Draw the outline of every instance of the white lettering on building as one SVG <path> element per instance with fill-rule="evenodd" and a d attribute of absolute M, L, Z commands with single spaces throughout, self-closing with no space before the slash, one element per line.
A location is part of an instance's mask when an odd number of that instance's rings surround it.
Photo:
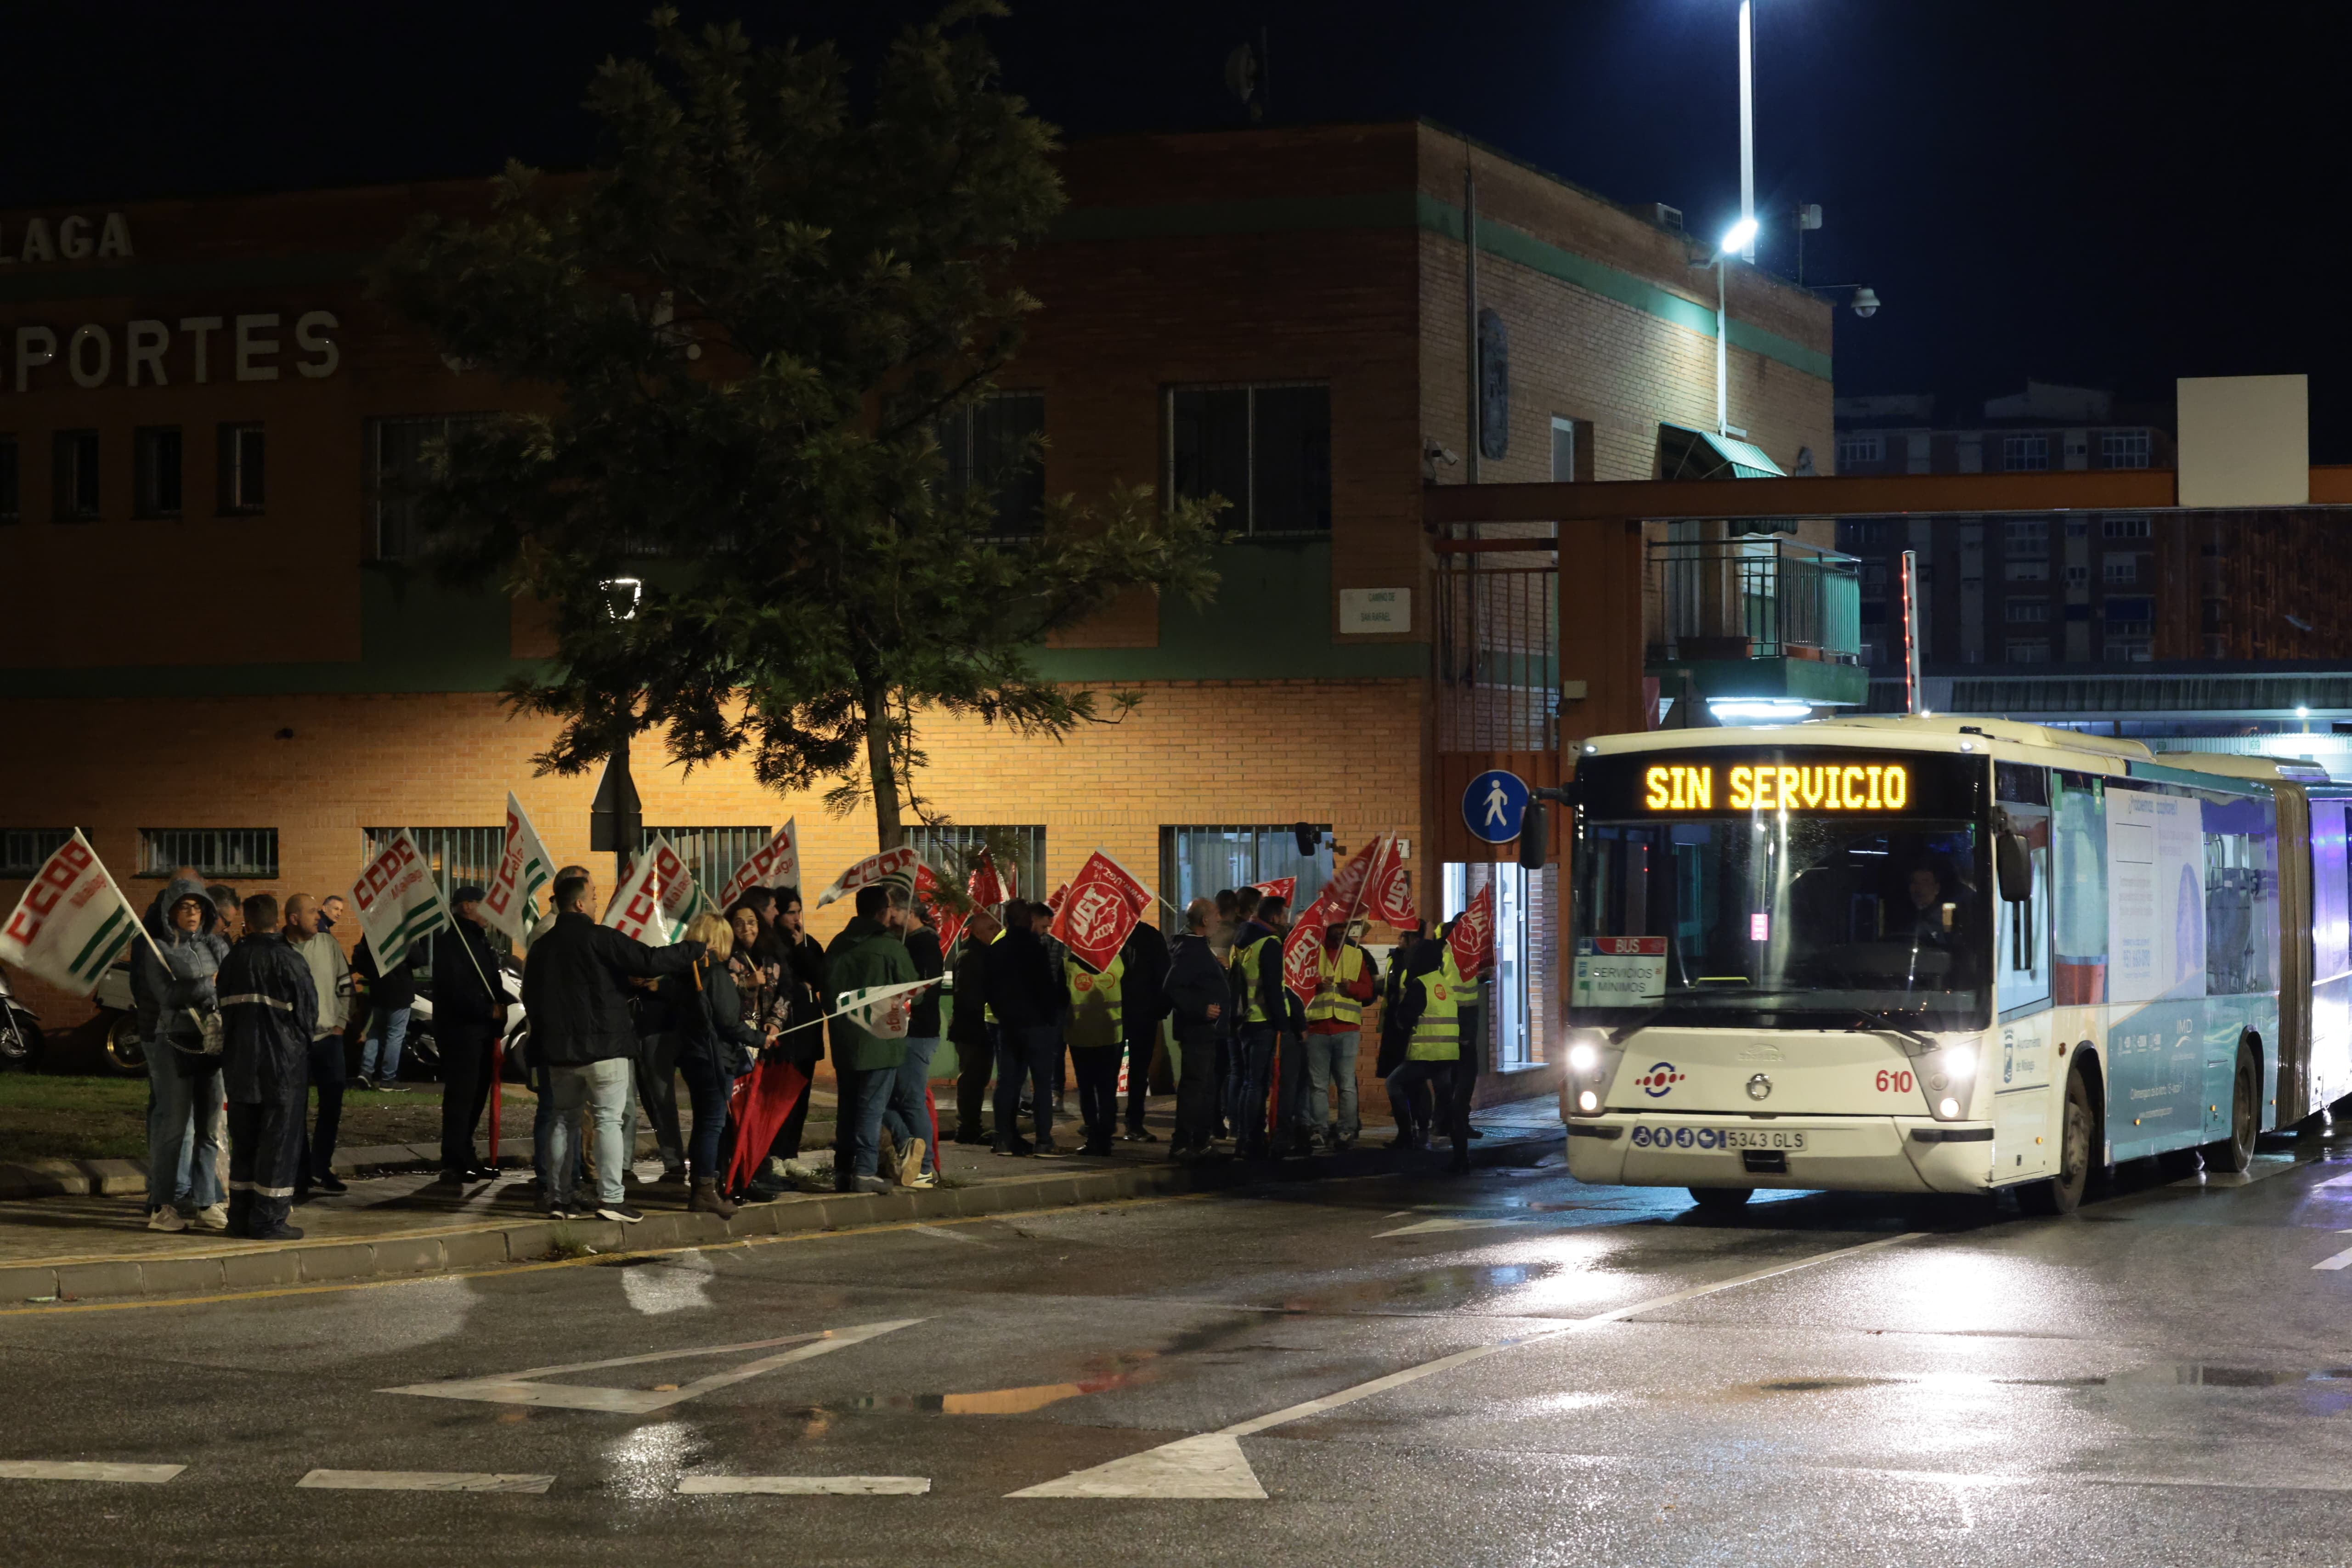
<path fill-rule="evenodd" d="M 95 242 L 90 236 L 94 219 L 85 215 L 69 215 L 52 222 L 39 216 L 26 219 L 14 246 L 9 245 L 5 224 L 0 226 L 0 265 L 98 259 L 131 258 L 134 252 L 127 221 L 121 212 L 109 212 L 98 223 Z"/>
<path fill-rule="evenodd" d="M 29 323 L 14 329 L 15 391 L 37 390 L 36 374 L 63 359 L 73 385 L 87 391 L 100 388 L 115 380 L 117 331 L 123 344 L 121 384 L 131 386 L 173 384 L 166 357 L 175 350 L 174 324 L 157 319 L 133 319 L 117 329 L 104 323 L 83 322 L 68 331 L 61 356 L 58 328 Z M 280 312 L 179 318 L 175 331 L 186 343 L 183 363 L 193 384 L 207 384 L 212 381 L 214 336 L 227 327 L 233 350 L 232 376 L 238 382 L 268 382 L 281 379 L 278 360 L 285 351 Z M 294 317 L 295 370 L 307 379 L 332 376 L 340 369 L 339 319 L 333 311 L 311 309 Z"/>

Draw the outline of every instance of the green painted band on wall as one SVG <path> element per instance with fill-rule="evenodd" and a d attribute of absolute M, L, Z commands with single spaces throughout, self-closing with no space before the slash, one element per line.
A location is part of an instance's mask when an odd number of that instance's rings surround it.
<path fill-rule="evenodd" d="M 68 270 L 20 273 L 0 268 L 0 303 L 190 294 L 219 290 L 335 284 L 355 281 L 376 257 L 366 253 L 316 253 L 180 263 L 113 263 Z"/>

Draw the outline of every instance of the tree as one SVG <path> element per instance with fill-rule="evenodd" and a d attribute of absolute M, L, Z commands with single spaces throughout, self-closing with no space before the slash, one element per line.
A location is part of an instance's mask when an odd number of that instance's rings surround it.
<path fill-rule="evenodd" d="M 667 8 L 653 14 L 654 59 L 604 62 L 587 97 L 611 141 L 610 162 L 583 175 L 552 177 L 510 163 L 480 222 L 422 217 L 375 271 L 376 289 L 456 360 L 541 392 L 551 408 L 478 422 L 451 437 L 424 509 L 430 557 L 446 581 L 499 584 L 551 605 L 559 649 L 551 674 L 509 684 L 515 709 L 562 721 L 541 769 L 576 773 L 656 727 L 686 769 L 746 752 L 763 785 L 796 792 L 831 776 L 836 811 L 870 798 L 883 848 L 902 841 L 902 802 L 920 809 L 916 721 L 933 710 L 1057 739 L 1103 714 L 1093 692 L 1066 690 L 1039 677 L 1030 650 L 1130 587 L 1206 598 L 1219 501 L 1160 503 L 1147 486 L 1118 487 L 1095 503 L 1050 499 L 1034 537 L 1005 539 L 985 485 L 952 483 L 936 436 L 940 421 L 988 396 L 1036 304 L 1010 274 L 1063 207 L 1053 130 L 1002 89 L 977 21 L 1003 13 L 996 0 L 960 0 L 898 36 L 861 92 L 832 44 L 754 49 L 736 25 L 688 34 Z M 641 578 L 632 608 L 608 584 Z"/>

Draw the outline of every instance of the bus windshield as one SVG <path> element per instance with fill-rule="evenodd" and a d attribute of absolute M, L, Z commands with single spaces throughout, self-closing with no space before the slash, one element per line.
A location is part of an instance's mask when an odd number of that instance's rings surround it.
<path fill-rule="evenodd" d="M 1860 1023 L 1922 1029 L 1979 1028 L 1990 1023 L 1994 927 L 1987 847 L 1974 819 L 1958 816 L 1831 815 L 1795 811 L 1686 812 L 1668 819 L 1587 819 L 1574 851 L 1572 1023 L 1606 1026 L 1636 1022 L 1708 1026 L 1843 1028 Z"/>

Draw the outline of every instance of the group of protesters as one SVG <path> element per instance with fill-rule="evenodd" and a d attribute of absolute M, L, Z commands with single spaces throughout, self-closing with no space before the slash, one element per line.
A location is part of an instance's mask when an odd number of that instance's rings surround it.
<path fill-rule="evenodd" d="M 1285 979 L 1287 900 L 1246 887 L 1192 900 L 1172 942 L 1142 921 L 1099 969 L 1052 938 L 1052 908 L 1015 899 L 971 911 L 950 978 L 931 910 L 896 881 L 859 889 L 852 921 L 826 945 L 807 933 L 798 889 L 751 887 L 726 911 L 696 915 L 676 943 L 651 947 L 598 921 L 587 868 L 571 865 L 554 878 L 551 913 L 530 931 L 519 989 L 530 1023 L 527 1073 L 539 1100 L 530 1140 L 541 1208 L 551 1216 L 641 1219 L 626 1191 L 641 1114 L 688 1209 L 721 1215 L 801 1186 L 850 1192 L 936 1185 L 940 1135 L 929 1075 L 942 1044 L 957 1051 L 955 1141 L 1015 1158 L 1109 1153 L 1115 1138 L 1153 1143 L 1145 1101 L 1162 1047 L 1177 1088 L 1171 1159 L 1273 1158 L 1349 1149 L 1360 1134 L 1356 1066 L 1367 1006 L 1381 1005 L 1378 1063 L 1403 1150 L 1447 1137 L 1456 1169 L 1467 1168 L 1477 985 L 1462 974 L 1443 933 L 1404 932 L 1383 974 L 1355 921 L 1329 923 L 1316 948 L 1313 992 L 1303 998 Z M 148 910 L 132 976 L 151 1065 L 149 1226 L 290 1239 L 290 1205 L 347 1189 L 331 1170 L 346 1081 L 372 1089 L 397 1079 L 419 993 L 410 964 L 379 965 L 363 940 L 350 963 L 333 934 L 343 900 L 254 896 L 175 874 Z M 459 887 L 429 951 L 433 1028 L 443 1074 L 441 1181 L 457 1185 L 492 1178 L 475 1142 L 509 1023 L 509 994 L 473 887 Z M 831 1172 L 801 1161 L 814 1072 L 829 1053 L 837 1091 Z M 831 1005 L 837 994 L 950 979 L 908 994 L 897 1027 Z M 1076 1089 L 1078 1139 L 1066 1148 L 1054 1136 L 1066 1068 Z M 358 1074 L 346 1074 L 345 1034 L 362 1035 Z M 226 1192 L 218 1176 L 225 1120 L 231 1155 Z"/>

